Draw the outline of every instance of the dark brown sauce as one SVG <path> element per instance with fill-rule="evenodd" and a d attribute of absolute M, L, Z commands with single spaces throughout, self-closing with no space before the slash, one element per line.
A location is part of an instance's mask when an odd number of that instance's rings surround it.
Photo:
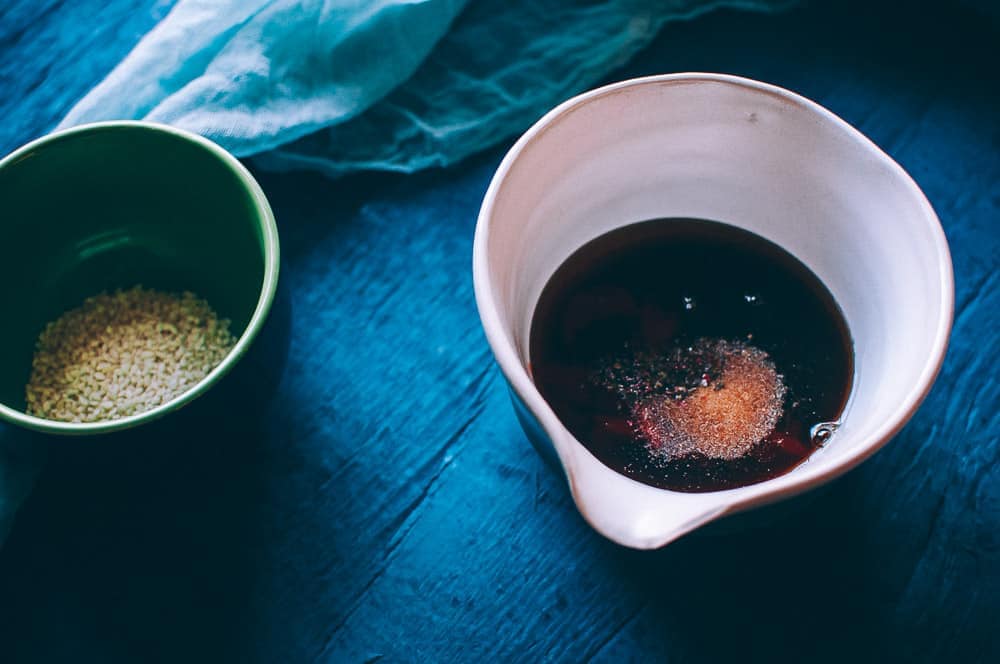
<path fill-rule="evenodd" d="M 533 380 L 564 425 L 602 462 L 621 473 L 652 486 L 690 492 L 721 490 L 752 484 L 781 475 L 804 461 L 821 443 L 810 438 L 811 426 L 838 419 L 847 399 L 853 374 L 853 348 L 845 320 L 829 291 L 809 269 L 782 248 L 750 232 L 716 222 L 686 219 L 639 222 L 599 237 L 572 255 L 557 271 L 543 291 L 531 325 L 530 352 Z"/>

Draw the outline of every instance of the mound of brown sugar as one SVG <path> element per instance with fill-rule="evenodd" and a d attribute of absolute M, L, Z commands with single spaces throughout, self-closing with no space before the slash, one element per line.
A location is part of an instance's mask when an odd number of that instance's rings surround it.
<path fill-rule="evenodd" d="M 631 397 L 633 419 L 638 433 L 656 455 L 669 459 L 697 453 L 713 459 L 733 460 L 747 454 L 753 446 L 772 432 L 781 417 L 786 387 L 767 353 L 747 344 L 722 340 L 700 339 L 694 345 L 674 349 L 656 360 L 648 354 L 636 355 L 633 362 L 615 361 L 616 371 L 604 374 L 619 380 L 618 386 L 628 385 L 626 396 Z"/>
<path fill-rule="evenodd" d="M 785 386 L 767 354 L 756 348 L 726 344 L 717 348 L 724 358 L 722 376 L 706 386 L 698 386 L 682 399 L 651 397 L 636 408 L 636 417 L 648 442 L 660 452 L 672 457 L 694 452 L 713 458 L 731 460 L 743 456 L 758 442 L 771 433 L 781 416 Z"/>

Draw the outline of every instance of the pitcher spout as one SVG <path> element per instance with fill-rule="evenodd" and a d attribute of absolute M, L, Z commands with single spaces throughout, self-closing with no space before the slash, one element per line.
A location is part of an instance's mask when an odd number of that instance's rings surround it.
<path fill-rule="evenodd" d="M 581 446 L 576 446 L 570 459 L 563 459 L 573 498 L 582 516 L 601 534 L 619 544 L 636 549 L 654 549 L 662 547 L 684 535 L 726 514 L 730 503 L 719 493 L 683 493 L 652 487 L 630 479 L 608 468 Z"/>

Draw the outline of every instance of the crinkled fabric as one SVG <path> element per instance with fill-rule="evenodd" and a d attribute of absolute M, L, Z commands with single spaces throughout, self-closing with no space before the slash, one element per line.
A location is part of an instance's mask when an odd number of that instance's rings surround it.
<path fill-rule="evenodd" d="M 690 18 L 723 7 L 773 11 L 792 5 L 791 0 L 471 0 L 381 0 L 377 1 L 181 0 L 110 75 L 72 109 L 60 126 L 107 119 L 141 119 L 167 123 L 205 135 L 241 157 L 260 154 L 259 165 L 273 169 L 316 169 L 332 176 L 363 170 L 411 172 L 430 166 L 446 166 L 521 131 L 553 105 L 594 84 L 652 40 L 666 22 Z"/>

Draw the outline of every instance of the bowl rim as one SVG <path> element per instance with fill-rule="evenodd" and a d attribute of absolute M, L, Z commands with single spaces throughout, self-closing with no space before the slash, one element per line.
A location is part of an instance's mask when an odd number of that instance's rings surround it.
<path fill-rule="evenodd" d="M 945 358 L 954 317 L 954 276 L 949 246 L 939 219 L 925 195 L 910 175 L 890 156 L 860 131 L 825 107 L 803 96 L 776 85 L 729 74 L 702 72 L 683 72 L 633 78 L 609 84 L 577 95 L 550 110 L 521 136 L 503 158 L 488 187 L 477 219 L 472 261 L 475 298 L 485 335 L 498 364 L 515 396 L 522 401 L 551 439 L 581 515 L 596 529 L 622 544 L 648 549 L 663 546 L 684 533 L 717 517 L 772 503 L 804 492 L 830 481 L 855 467 L 880 449 L 897 434 L 917 410 L 933 386 Z M 500 303 L 496 297 L 489 266 L 490 258 L 489 232 L 497 195 L 522 152 L 551 127 L 580 107 L 598 99 L 638 87 L 693 83 L 723 84 L 751 93 L 775 96 L 835 127 L 861 150 L 887 165 L 909 191 L 923 212 L 920 220 L 934 239 L 941 290 L 940 310 L 931 351 L 917 380 L 890 416 L 854 450 L 820 472 L 787 473 L 773 479 L 744 487 L 696 494 L 706 500 L 705 517 L 676 532 L 637 543 L 608 532 L 590 516 L 581 502 L 571 461 L 574 455 L 584 454 L 599 462 L 564 426 L 538 391 L 519 357 L 515 345 L 499 315 Z M 606 466 L 609 473 L 616 473 L 624 482 L 639 483 Z M 680 493 L 665 489 L 656 489 L 666 494 Z M 567 448 L 566 440 L 572 440 L 574 445 Z M 566 434 L 554 436 L 553 431 Z"/>
<path fill-rule="evenodd" d="M 234 346 L 214 369 L 188 390 L 163 404 L 144 412 L 114 420 L 78 423 L 44 419 L 0 403 L 0 420 L 42 433 L 76 436 L 103 434 L 129 429 L 157 420 L 180 409 L 206 393 L 239 362 L 260 332 L 276 297 L 280 266 L 280 244 L 274 215 L 262 189 L 248 169 L 233 155 L 211 140 L 197 134 L 161 123 L 130 120 L 114 120 L 84 124 L 53 132 L 29 142 L 0 159 L 0 170 L 16 163 L 34 150 L 78 135 L 110 130 L 147 131 L 164 134 L 198 147 L 214 157 L 235 176 L 252 199 L 263 244 L 264 272 L 257 303 L 250 320 Z"/>

